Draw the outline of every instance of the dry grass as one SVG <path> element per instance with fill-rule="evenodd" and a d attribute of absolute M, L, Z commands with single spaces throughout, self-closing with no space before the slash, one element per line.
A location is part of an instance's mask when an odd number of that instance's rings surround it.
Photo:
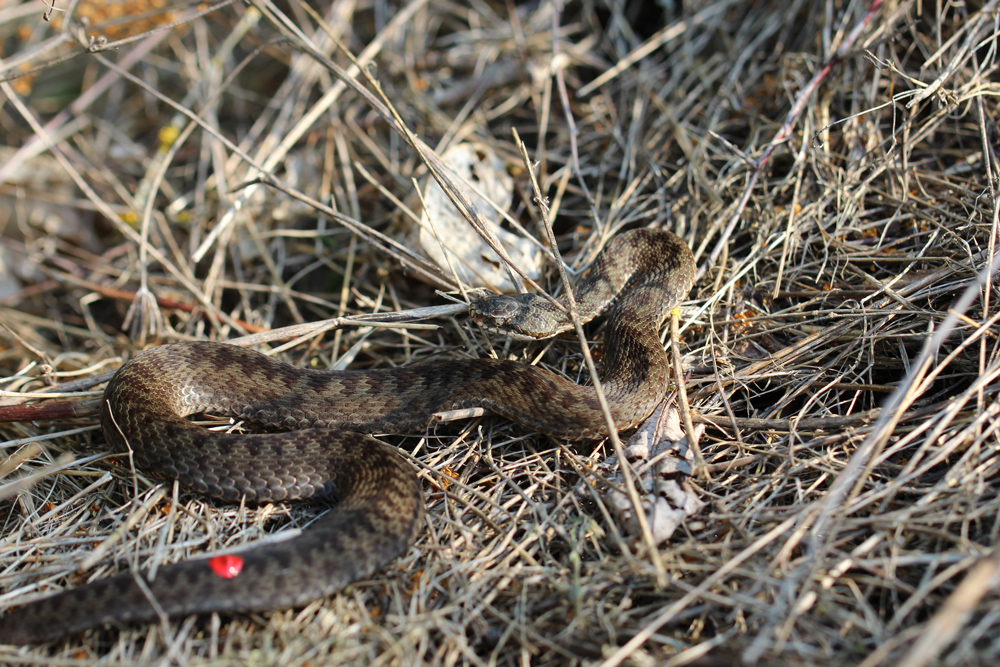
<path fill-rule="evenodd" d="M 327 28 L 367 62 L 403 124 L 437 149 L 460 138 L 487 141 L 510 160 L 520 195 L 512 214 L 537 233 L 538 214 L 511 130 L 516 128 L 536 166 L 562 251 L 571 258 L 623 225 L 663 224 L 685 235 L 705 269 L 684 310 L 682 337 L 693 418 L 711 425 L 701 443 L 710 475 L 696 481 L 708 509 L 659 553 L 668 584 L 660 586 L 649 552 L 626 550 L 583 480 L 592 457 L 489 418 L 395 440 L 424 478 L 430 520 L 417 545 L 383 574 L 302 610 L 232 619 L 191 619 L 124 632 L 98 631 L 37 649 L 0 648 L 4 664 L 285 664 L 731 664 L 991 665 L 1000 662 L 998 443 L 998 295 L 988 271 L 996 256 L 997 2 L 884 4 L 851 40 L 818 88 L 809 82 L 869 11 L 862 3 L 704 1 L 639 15 L 637 3 L 570 3 L 554 28 L 551 4 L 428 2 L 398 7 L 388 2 L 338 2 L 325 12 Z M 188 338 L 232 339 L 253 331 L 442 303 L 401 269 L 437 273 L 381 239 L 399 206 L 428 167 L 361 93 L 342 84 L 318 52 L 347 69 L 352 64 L 301 6 L 256 2 L 211 8 L 162 3 L 179 27 L 158 30 L 155 18 L 103 31 L 118 47 L 81 54 L 82 33 L 59 6 L 44 24 L 42 3 L 0 4 L 6 75 L 41 65 L 36 73 L 1 83 L 0 242 L 24 273 L 20 289 L 0 298 L 0 389 L 7 392 L 90 391 L 141 345 Z M 0 604 L 136 566 L 147 568 L 307 522 L 317 508 L 218 506 L 135 476 L 86 421 L 0 424 L 4 448 Z M 383 366 L 490 353 L 486 337 L 447 317 L 436 330 L 344 326 L 308 336 L 282 356 L 298 364 Z M 580 378 L 580 350 L 569 338 L 543 347 L 492 342 L 500 354 L 536 359 Z M 793 108 L 787 139 L 772 145 Z"/>

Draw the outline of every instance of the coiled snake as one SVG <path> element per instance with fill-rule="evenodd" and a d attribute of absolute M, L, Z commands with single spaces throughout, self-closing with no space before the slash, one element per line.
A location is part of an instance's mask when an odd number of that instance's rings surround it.
<path fill-rule="evenodd" d="M 421 491 L 412 469 L 393 448 L 363 434 L 422 430 L 435 412 L 478 406 L 560 440 L 595 440 L 608 433 L 593 388 L 577 385 L 548 371 L 518 362 L 486 358 L 385 370 L 325 371 L 298 368 L 247 349 L 211 342 L 189 342 L 159 346 L 137 355 L 120 369 L 105 390 L 100 420 L 107 440 L 117 451 L 131 451 L 135 467 L 161 479 L 177 479 L 185 489 L 227 501 L 263 502 L 332 497 L 339 505 L 296 538 L 245 551 L 241 573 L 231 578 L 219 576 L 204 558 L 161 567 L 153 580 L 142 574 L 124 574 L 98 581 L 8 610 L 0 622 L 0 642 L 19 644 L 46 641 L 99 625 L 151 621 L 159 616 L 277 609 L 303 605 L 371 574 L 408 549 L 424 517 Z M 694 263 L 690 249 L 677 237 L 665 231 L 643 229 L 617 235 L 596 259 L 575 295 L 582 320 L 588 321 L 614 303 L 605 335 L 602 382 L 617 428 L 623 431 L 639 424 L 666 395 L 669 361 L 657 335 L 660 325 L 693 283 Z M 539 296 L 491 296 L 471 304 L 473 321 L 527 338 L 552 335 L 571 327 L 567 315 Z M 209 432 L 184 418 L 202 412 L 229 415 L 280 433 L 228 434 Z"/>

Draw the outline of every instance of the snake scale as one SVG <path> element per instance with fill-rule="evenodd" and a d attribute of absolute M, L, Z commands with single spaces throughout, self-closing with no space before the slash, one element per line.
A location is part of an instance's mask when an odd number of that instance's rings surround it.
<path fill-rule="evenodd" d="M 159 479 L 176 480 L 187 490 L 226 501 L 265 502 L 321 498 L 335 499 L 338 505 L 295 538 L 243 551 L 243 570 L 232 579 L 217 575 L 204 558 L 160 567 L 154 578 L 128 573 L 97 581 L 7 610 L 0 622 L 0 643 L 40 643 L 103 624 L 147 622 L 166 616 L 281 609 L 302 605 L 370 575 L 408 549 L 424 519 L 421 491 L 411 466 L 391 447 L 365 434 L 421 431 L 436 412 L 477 406 L 555 438 L 578 441 L 604 438 L 608 431 L 593 388 L 578 385 L 541 368 L 514 361 L 484 358 L 391 369 L 327 371 L 299 368 L 246 349 L 214 342 L 185 342 L 159 346 L 138 354 L 118 371 L 105 390 L 100 420 L 107 440 L 116 451 L 131 452 L 135 467 Z M 670 232 L 643 229 L 616 235 L 595 260 L 575 294 L 581 318 L 587 322 L 612 304 L 605 337 L 602 383 L 617 427 L 622 431 L 638 425 L 666 395 L 669 361 L 657 335 L 661 324 L 694 283 L 694 259 L 686 244 Z M 473 320 L 485 327 L 531 338 L 553 335 L 572 327 L 566 314 L 541 296 L 489 296 L 470 305 Z M 213 433 L 184 418 L 199 413 L 225 414 L 269 430 L 260 434 Z"/>

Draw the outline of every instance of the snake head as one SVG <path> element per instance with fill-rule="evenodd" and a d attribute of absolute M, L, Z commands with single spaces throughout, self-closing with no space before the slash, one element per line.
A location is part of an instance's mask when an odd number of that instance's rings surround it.
<path fill-rule="evenodd" d="M 474 300 L 469 307 L 472 321 L 486 329 L 524 340 L 535 340 L 550 337 L 565 329 L 560 323 L 565 320 L 565 315 L 546 299 L 534 294 L 504 294 L 488 296 Z"/>

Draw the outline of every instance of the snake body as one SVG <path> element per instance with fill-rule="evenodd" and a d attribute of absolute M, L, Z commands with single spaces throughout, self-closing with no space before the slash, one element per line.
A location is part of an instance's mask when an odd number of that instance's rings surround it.
<path fill-rule="evenodd" d="M 131 454 L 135 467 L 155 477 L 177 481 L 187 490 L 227 501 L 265 502 L 317 498 L 338 500 L 336 507 L 295 538 L 242 552 L 243 570 L 233 578 L 220 577 L 203 558 L 160 567 L 154 579 L 138 572 L 101 580 L 8 610 L 0 622 L 0 643 L 40 643 L 99 625 L 149 621 L 165 616 L 280 609 L 302 605 L 370 575 L 409 548 L 424 518 L 420 487 L 410 465 L 391 447 L 365 434 L 423 430 L 435 412 L 479 406 L 535 430 L 566 440 L 595 440 L 608 434 L 594 390 L 525 363 L 495 359 L 473 359 L 385 370 L 321 371 L 296 367 L 247 349 L 208 341 L 162 345 L 139 354 L 120 369 L 107 387 L 101 414 L 102 430 L 113 449 Z M 584 322 L 613 304 L 605 337 L 602 382 L 617 428 L 625 431 L 645 419 L 665 395 L 670 365 L 657 335 L 660 325 L 693 283 L 694 263 L 689 247 L 670 232 L 644 229 L 617 235 L 598 256 L 574 294 Z M 549 336 L 572 326 L 566 314 L 541 296 L 490 296 L 471 304 L 472 319 L 486 327 L 529 337 Z M 210 432 L 184 418 L 199 413 L 225 414 L 279 433 L 229 434 Z"/>

